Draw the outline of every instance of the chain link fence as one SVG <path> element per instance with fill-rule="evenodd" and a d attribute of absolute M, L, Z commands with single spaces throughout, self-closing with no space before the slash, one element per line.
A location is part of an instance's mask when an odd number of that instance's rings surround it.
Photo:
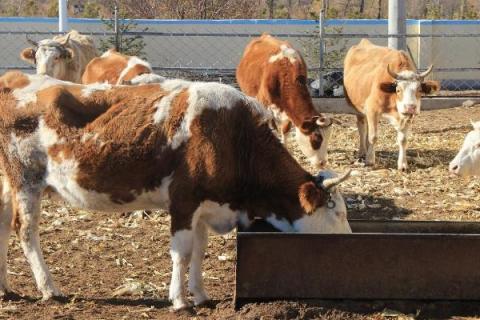
<path fill-rule="evenodd" d="M 290 42 L 304 57 L 309 68 L 309 76 L 314 96 L 342 95 L 343 67 L 343 59 L 349 47 L 366 37 L 378 45 L 387 45 L 387 20 L 333 20 L 323 21 L 323 28 L 319 28 L 319 22 L 311 20 L 135 20 L 135 24 L 122 37 L 140 35 L 145 45 L 142 54 L 151 64 L 156 72 L 164 76 L 179 77 L 195 80 L 218 81 L 235 85 L 235 69 L 248 42 L 265 32 Z M 419 70 L 426 69 L 431 63 L 435 66 L 432 78 L 441 81 L 444 95 L 453 94 L 476 95 L 480 89 L 480 21 L 455 21 L 407 20 L 407 35 L 398 35 L 407 37 L 408 50 Z M 10 69 L 19 69 L 33 73 L 33 67 L 20 59 L 19 55 L 21 50 L 29 46 L 26 40 L 26 35 L 35 40 L 50 38 L 57 34 L 57 19 L 45 18 L 0 18 L 0 73 Z M 70 28 L 94 37 L 97 47 L 104 41 L 116 35 L 103 21 L 96 19 L 70 19 Z M 319 37 L 319 30 L 323 30 L 322 37 Z"/>

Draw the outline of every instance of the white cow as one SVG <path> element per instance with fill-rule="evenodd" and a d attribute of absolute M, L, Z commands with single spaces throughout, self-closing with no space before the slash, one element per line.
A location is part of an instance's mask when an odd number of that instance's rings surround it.
<path fill-rule="evenodd" d="M 450 163 L 449 168 L 450 172 L 456 175 L 464 177 L 469 176 L 480 176 L 480 121 L 476 122 L 472 122 L 473 130 L 468 133 L 459 152 L 455 157 Z"/>
<path fill-rule="evenodd" d="M 36 66 L 37 74 L 48 75 L 58 79 L 77 83 L 81 83 L 81 78 L 88 63 L 98 55 L 93 40 L 90 36 L 83 35 L 72 29 L 68 34 L 60 36 L 56 36 L 52 39 L 46 39 L 36 42 L 27 38 L 27 39 L 33 46 L 22 51 L 20 55 L 21 59 Z"/>

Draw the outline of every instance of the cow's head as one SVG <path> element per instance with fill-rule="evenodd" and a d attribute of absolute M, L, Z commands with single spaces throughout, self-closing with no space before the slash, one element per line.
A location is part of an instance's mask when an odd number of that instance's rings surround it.
<path fill-rule="evenodd" d="M 464 140 L 463 144 L 460 150 L 453 160 L 449 163 L 449 169 L 451 173 L 464 177 L 469 176 L 480 176 L 480 121 L 478 122 L 472 122 L 473 128 L 474 130 L 468 133 Z"/>
<path fill-rule="evenodd" d="M 329 139 L 331 134 L 332 126 L 335 123 L 340 123 L 336 119 L 320 115 L 304 120 L 300 127 L 296 128 L 296 140 L 299 147 L 302 152 L 309 160 L 311 164 L 317 168 L 323 168 L 327 163 L 327 151 Z"/>
<path fill-rule="evenodd" d="M 351 229 L 348 222 L 346 206 L 342 196 L 336 187 L 350 176 L 350 170 L 340 176 L 332 171 L 327 170 L 319 173 L 315 178 L 315 182 L 308 182 L 301 185 L 299 192 L 300 202 L 306 213 L 303 217 L 293 222 L 294 229 L 299 232 L 328 233 L 351 233 Z"/>
<path fill-rule="evenodd" d="M 395 80 L 392 82 L 382 83 L 380 86 L 381 90 L 388 93 L 393 93 L 395 96 L 397 109 L 399 114 L 404 117 L 410 117 L 419 114 L 421 106 L 421 98 L 422 94 L 428 94 L 431 92 L 439 90 L 439 83 L 436 81 L 425 81 L 424 78 L 431 73 L 433 66 L 432 64 L 425 72 L 419 74 L 410 70 L 404 70 L 397 73 L 391 70 L 389 65 L 387 65 L 387 73 Z"/>
<path fill-rule="evenodd" d="M 27 37 L 27 41 L 34 46 L 21 51 L 20 58 L 36 66 L 37 74 L 49 75 L 50 76 L 59 79 L 63 79 L 66 74 L 68 65 L 74 54 L 73 50 L 67 46 L 70 37 L 68 34 L 65 39 L 60 42 L 49 39 L 42 40 L 39 42 L 35 42 Z"/>

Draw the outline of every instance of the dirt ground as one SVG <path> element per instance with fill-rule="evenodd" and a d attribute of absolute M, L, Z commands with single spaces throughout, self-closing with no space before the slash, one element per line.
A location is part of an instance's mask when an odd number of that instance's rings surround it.
<path fill-rule="evenodd" d="M 146 216 L 80 211 L 50 203 L 44 200 L 41 227 L 42 246 L 48 263 L 58 286 L 67 297 L 62 301 L 41 302 L 30 271 L 17 240 L 12 235 L 9 256 L 9 278 L 11 286 L 18 295 L 0 303 L 0 319 L 185 319 L 190 317 L 216 319 L 376 319 L 443 318 L 480 315 L 480 308 L 456 305 L 454 309 L 425 303 L 409 310 L 379 302 L 364 303 L 283 301 L 247 304 L 237 311 L 233 309 L 235 251 L 235 233 L 220 237 L 211 234 L 204 266 L 206 287 L 213 300 L 210 306 L 176 314 L 170 313 L 170 304 L 167 299 L 171 264 L 169 254 L 169 216 L 161 211 Z M 354 167 L 354 176 L 341 187 L 348 205 L 350 218 L 427 220 L 480 220 L 480 182 L 476 179 L 458 179 L 449 175 L 447 168 L 470 128 L 469 119 L 480 120 L 480 106 L 424 112 L 416 120 L 410 140 L 408 155 L 410 170 L 404 174 L 396 170 L 397 149 L 394 130 L 383 121 L 381 125 L 377 156 L 378 164 L 375 168 Z M 352 167 L 358 139 L 353 116 L 339 116 L 345 126 L 335 128 L 329 154 L 332 168 L 339 171 Z M 295 154 L 306 167 L 304 159 L 295 150 Z M 295 149 L 290 142 L 289 148 Z"/>

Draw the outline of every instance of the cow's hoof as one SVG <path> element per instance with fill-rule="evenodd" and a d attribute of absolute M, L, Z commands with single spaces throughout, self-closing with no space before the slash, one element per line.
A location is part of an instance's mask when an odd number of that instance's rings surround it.
<path fill-rule="evenodd" d="M 214 301 L 207 299 L 209 300 L 205 300 L 202 302 L 194 305 L 197 307 L 202 308 L 215 309 L 216 307 L 216 303 Z"/>
<path fill-rule="evenodd" d="M 194 293 L 193 294 L 194 297 L 193 300 L 195 306 L 199 306 L 209 301 L 210 299 L 208 295 L 206 294 L 204 290 L 199 290 Z"/>
<path fill-rule="evenodd" d="M 48 300 L 60 301 L 60 299 L 65 298 L 63 294 L 59 291 L 56 289 L 54 289 L 53 292 L 47 291 L 49 292 L 43 292 L 41 301 L 50 301 Z"/>
<path fill-rule="evenodd" d="M 174 299 L 171 309 L 172 311 L 177 312 L 179 311 L 193 309 L 193 305 L 186 300 L 181 299 L 177 299 L 176 302 Z"/>
<path fill-rule="evenodd" d="M 191 316 L 195 315 L 195 311 L 193 307 L 194 306 L 189 303 L 185 303 L 185 304 L 173 306 L 170 309 L 170 311 L 174 313 L 178 316 Z"/>

